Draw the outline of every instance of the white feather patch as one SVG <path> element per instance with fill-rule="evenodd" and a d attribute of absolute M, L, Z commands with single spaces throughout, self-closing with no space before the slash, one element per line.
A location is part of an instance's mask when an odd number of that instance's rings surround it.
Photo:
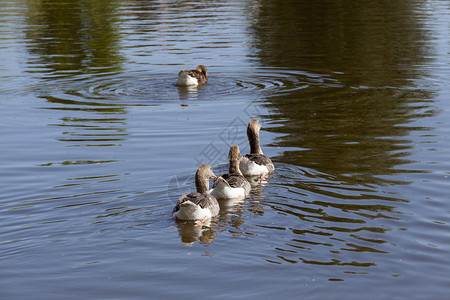
<path fill-rule="evenodd" d="M 176 85 L 184 86 L 193 85 L 198 85 L 198 80 L 194 77 L 189 76 L 188 72 L 184 70 L 181 70 L 178 75 L 177 82 L 176 80 Z"/>
<path fill-rule="evenodd" d="M 176 217 L 181 220 L 201 220 L 206 216 L 209 220 L 211 217 L 211 211 L 207 208 L 202 208 L 198 205 L 197 205 L 190 201 L 186 201 L 180 205 L 180 209 L 172 215 Z"/>
<path fill-rule="evenodd" d="M 258 176 L 262 174 L 262 173 L 266 173 L 266 175 L 269 171 L 267 167 L 263 165 L 259 165 L 245 157 L 246 156 L 241 156 L 239 167 L 243 175 L 250 176 Z"/>
<path fill-rule="evenodd" d="M 238 187 L 240 188 L 234 188 L 229 185 L 224 179 L 220 180 L 219 179 L 215 182 L 215 186 L 210 192 L 210 194 L 214 196 L 217 199 L 225 199 L 244 198 L 245 196 L 245 192 L 244 188 Z"/>

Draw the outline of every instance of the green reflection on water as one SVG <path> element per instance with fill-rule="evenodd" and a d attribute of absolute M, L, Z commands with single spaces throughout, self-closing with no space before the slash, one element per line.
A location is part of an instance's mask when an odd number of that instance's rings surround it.
<path fill-rule="evenodd" d="M 303 149 L 285 152 L 276 160 L 313 169 L 334 176 L 339 180 L 357 184 L 406 183 L 396 179 L 390 180 L 381 179 L 380 176 L 409 172 L 423 172 L 419 170 L 408 170 L 407 165 L 414 161 L 408 158 L 414 150 L 414 142 L 411 136 L 413 131 L 427 131 L 431 128 L 418 127 L 411 124 L 418 119 L 435 115 L 435 111 L 431 107 L 434 94 L 425 88 L 419 87 L 417 81 L 428 73 L 421 66 L 428 62 L 431 56 L 427 32 L 421 22 L 424 18 L 416 14 L 422 3 L 414 1 L 359 1 L 288 1 L 261 1 L 255 12 L 254 22 L 250 27 L 254 41 L 255 50 L 252 56 L 266 66 L 281 67 L 334 78 L 338 84 L 316 84 L 317 79 L 311 80 L 308 87 L 269 95 L 264 100 L 264 104 L 272 109 L 273 114 L 268 117 L 281 126 L 268 129 L 284 135 L 275 141 L 274 146 Z"/>
<path fill-rule="evenodd" d="M 70 71 L 70 74 L 105 72 L 119 69 L 123 59 L 119 52 L 118 46 L 119 42 L 118 21 L 119 16 L 116 12 L 119 6 L 119 1 L 29 1 L 25 2 L 28 8 L 26 22 L 28 23 L 26 33 L 28 43 L 28 51 L 35 56 L 30 68 L 43 66 L 57 72 L 59 76 L 63 75 L 62 71 Z"/>
<path fill-rule="evenodd" d="M 410 78 L 416 78 L 423 72 L 417 66 L 430 61 L 430 49 L 428 32 L 424 28 L 423 17 L 417 12 L 423 3 L 416 1 L 311 1 L 306 0 L 296 1 L 276 1 L 261 1 L 255 14 L 255 21 L 250 28 L 253 34 L 256 58 L 267 66 L 284 67 L 299 70 L 305 70 L 323 73 L 341 72 L 345 75 L 344 81 L 354 86 L 364 85 L 375 86 L 406 84 Z"/>
<path fill-rule="evenodd" d="M 249 27 L 252 36 L 254 48 L 250 55 L 259 64 L 279 70 L 280 75 L 290 71 L 290 81 L 302 84 L 296 87 L 287 81 L 276 91 L 267 94 L 259 101 L 270 110 L 271 115 L 262 116 L 272 124 L 265 129 L 278 134 L 272 145 L 284 150 L 275 160 L 279 165 L 275 179 L 280 181 L 279 192 L 269 195 L 265 203 L 273 210 L 285 216 L 298 218 L 301 222 L 289 222 L 290 240 L 276 245 L 278 255 L 267 261 L 273 263 L 298 263 L 328 266 L 374 268 L 379 262 L 377 256 L 395 252 L 387 241 L 397 238 L 389 221 L 401 220 L 404 212 L 400 205 L 410 202 L 399 188 L 390 190 L 389 186 L 411 184 L 408 174 L 423 172 L 413 159 L 418 134 L 434 129 L 417 125 L 421 119 L 434 116 L 434 92 L 421 82 L 429 73 L 425 67 L 433 56 L 429 43 L 431 38 L 424 24 L 424 14 L 420 11 L 422 3 L 415 1 L 306 1 L 260 1 L 254 6 L 252 23 Z M 347 254 L 363 254 L 355 259 Z"/>

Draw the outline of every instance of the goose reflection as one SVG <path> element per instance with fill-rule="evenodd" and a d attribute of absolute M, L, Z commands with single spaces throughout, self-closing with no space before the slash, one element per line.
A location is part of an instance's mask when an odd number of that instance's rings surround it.
<path fill-rule="evenodd" d="M 263 201 L 264 197 L 262 193 L 264 184 L 260 184 L 250 192 L 250 197 L 245 199 L 231 199 L 219 201 L 220 209 L 219 215 L 207 221 L 201 226 L 196 226 L 193 221 L 179 221 L 176 223 L 181 240 L 183 244 L 190 246 L 198 242 L 202 244 L 208 244 L 213 242 L 216 237 L 216 234 L 225 231 L 227 231 L 234 236 L 251 235 L 254 233 L 244 230 L 242 227 L 245 223 L 248 214 L 258 216 L 263 216 L 267 208 L 266 207 Z"/>
<path fill-rule="evenodd" d="M 205 244 L 211 243 L 215 238 L 216 234 L 215 230 L 216 222 L 209 220 L 201 226 L 195 225 L 195 222 L 189 221 L 177 222 L 178 230 L 181 238 L 181 242 L 187 245 L 192 245 L 196 242 L 199 242 Z"/>
<path fill-rule="evenodd" d="M 197 86 L 189 85 L 187 86 L 176 86 L 177 90 L 178 88 L 179 99 L 182 100 L 197 99 L 198 97 L 198 88 Z"/>

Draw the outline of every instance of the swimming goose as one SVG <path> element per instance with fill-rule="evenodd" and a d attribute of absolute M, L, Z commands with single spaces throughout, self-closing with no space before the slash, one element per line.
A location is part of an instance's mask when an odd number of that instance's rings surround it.
<path fill-rule="evenodd" d="M 197 192 L 193 192 L 184 194 L 180 197 L 172 213 L 174 220 L 196 220 L 195 225 L 200 225 L 202 224 L 212 217 L 218 215 L 220 209 L 216 198 L 209 193 L 209 178 L 216 178 L 210 166 L 206 164 L 203 164 L 199 166 L 195 176 L 195 183 Z"/>
<path fill-rule="evenodd" d="M 242 174 L 239 168 L 240 152 L 238 145 L 233 145 L 230 149 L 228 157 L 229 161 L 229 173 L 220 175 L 215 181 L 212 189 L 210 194 L 219 199 L 227 199 L 244 198 L 248 196 L 251 188 L 250 184 L 246 178 Z"/>
<path fill-rule="evenodd" d="M 247 134 L 250 146 L 250 154 L 245 154 L 247 155 L 241 157 L 239 166 L 242 173 L 246 176 L 258 176 L 261 181 L 268 174 L 273 173 L 275 168 L 270 158 L 264 155 L 260 147 L 259 138 L 259 132 L 262 127 L 259 121 L 255 119 L 249 121 L 247 129 Z"/>
<path fill-rule="evenodd" d="M 177 80 L 175 84 L 181 86 L 198 85 L 206 83 L 208 78 L 206 66 L 202 65 L 198 65 L 196 69 L 196 70 L 185 71 L 187 70 L 180 70 L 178 76 Z"/>

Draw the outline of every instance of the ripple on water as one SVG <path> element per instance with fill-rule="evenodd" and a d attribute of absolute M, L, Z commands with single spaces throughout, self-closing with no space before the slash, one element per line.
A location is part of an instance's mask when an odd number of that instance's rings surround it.
<path fill-rule="evenodd" d="M 169 73 L 161 74 L 155 74 L 143 72 L 136 72 L 124 75 L 120 73 L 106 74 L 99 74 L 80 77 L 73 79 L 62 79 L 50 82 L 49 86 L 39 87 L 36 92 L 45 98 L 52 98 L 51 102 L 70 105 L 104 106 L 108 107 L 121 106 L 158 106 L 172 101 L 196 99 L 226 99 L 230 97 L 235 98 L 240 96 L 257 95 L 261 93 L 288 93 L 314 85 L 334 86 L 339 84 L 335 79 L 319 74 L 270 68 L 257 68 L 248 70 L 240 70 L 236 72 L 219 72 L 211 70 L 208 84 L 198 87 L 179 87 L 174 85 L 176 74 Z"/>
<path fill-rule="evenodd" d="M 262 235 L 270 234 L 272 249 L 272 257 L 266 257 L 268 262 L 277 264 L 302 262 L 307 264 L 320 265 L 331 265 L 344 267 L 346 271 L 357 271 L 370 272 L 370 268 L 376 265 L 374 255 L 382 255 L 393 251 L 393 238 L 390 233 L 392 229 L 387 225 L 405 218 L 398 206 L 408 201 L 392 196 L 380 195 L 375 187 L 347 185 L 344 181 L 333 183 L 326 179 L 327 175 L 308 169 L 294 169 L 294 166 L 277 163 L 277 173 L 270 179 L 270 183 L 264 189 L 264 199 L 260 199 L 262 204 L 266 207 L 264 217 L 273 220 L 272 224 L 257 218 L 254 222 L 255 227 L 251 229 L 253 234 Z M 283 234 L 273 234 L 281 230 Z M 378 219 L 385 219 L 381 223 Z M 366 254 L 373 253 L 372 257 Z"/>

